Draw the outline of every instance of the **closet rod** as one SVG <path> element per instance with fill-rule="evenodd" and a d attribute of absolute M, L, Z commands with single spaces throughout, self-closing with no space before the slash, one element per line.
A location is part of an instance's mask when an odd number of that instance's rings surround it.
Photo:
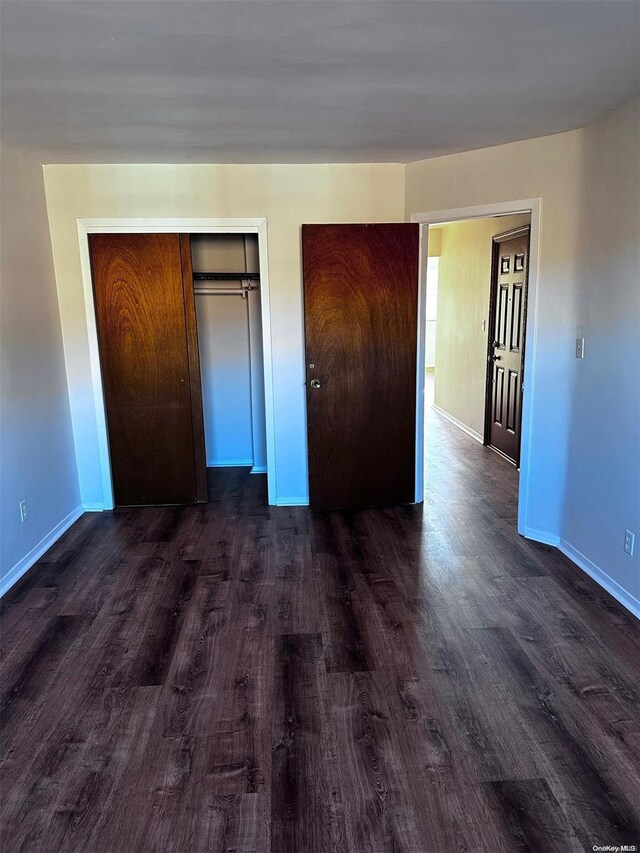
<path fill-rule="evenodd" d="M 238 272 L 194 272 L 193 277 L 194 281 L 213 281 L 236 280 L 259 281 L 260 277 L 260 273 Z"/>
<path fill-rule="evenodd" d="M 245 298 L 249 291 L 254 291 L 259 289 L 254 285 L 250 285 L 239 288 L 201 287 L 194 287 L 194 293 L 196 296 L 201 295 L 241 295 Z"/>

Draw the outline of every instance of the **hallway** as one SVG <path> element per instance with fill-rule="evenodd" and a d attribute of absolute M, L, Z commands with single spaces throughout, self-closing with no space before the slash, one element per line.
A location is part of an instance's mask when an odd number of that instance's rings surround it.
<path fill-rule="evenodd" d="M 264 479 L 234 468 L 211 471 L 212 502 L 196 507 L 129 509 L 83 516 L 2 602 L 2 839 L 5 850 L 98 853 L 245 851 L 305 853 L 380 851 L 504 853 L 590 850 L 593 845 L 638 843 L 639 745 L 637 623 L 611 597 L 557 551 L 522 539 L 515 530 L 517 470 L 428 409 L 425 506 L 312 514 L 305 508 L 267 507 Z"/>

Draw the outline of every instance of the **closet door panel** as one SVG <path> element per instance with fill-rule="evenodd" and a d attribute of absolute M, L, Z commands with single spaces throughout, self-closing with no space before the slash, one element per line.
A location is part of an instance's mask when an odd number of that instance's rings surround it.
<path fill-rule="evenodd" d="M 91 234 L 90 246 L 103 383 L 105 398 L 113 485 L 116 505 L 192 503 L 198 499 L 190 368 L 180 240 L 179 235 L 165 234 Z"/>

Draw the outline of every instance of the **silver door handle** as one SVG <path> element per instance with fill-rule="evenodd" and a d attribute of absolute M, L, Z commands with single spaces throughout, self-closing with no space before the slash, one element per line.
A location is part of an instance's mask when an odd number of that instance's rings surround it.
<path fill-rule="evenodd" d="M 495 354 L 491 354 L 493 355 L 489 356 L 489 361 L 494 361 L 501 360 L 501 356 Z"/>
<path fill-rule="evenodd" d="M 311 388 L 318 389 L 321 387 L 321 382 L 317 379 L 311 379 L 310 384 Z"/>

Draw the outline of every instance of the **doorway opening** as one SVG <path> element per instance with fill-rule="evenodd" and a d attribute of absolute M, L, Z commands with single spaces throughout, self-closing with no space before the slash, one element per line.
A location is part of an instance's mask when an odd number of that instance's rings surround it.
<path fill-rule="evenodd" d="M 414 215 L 411 220 L 423 223 L 423 241 L 419 362 L 419 405 L 417 434 L 422 450 L 421 467 L 430 462 L 424 444 L 434 417 L 449 421 L 469 437 L 454 443 L 459 448 L 469 447 L 469 453 L 486 453 L 488 462 L 501 466 L 513 464 L 516 485 L 513 493 L 518 495 L 518 531 L 524 534 L 526 529 L 527 491 L 530 431 L 531 361 L 528 342 L 534 339 L 537 256 L 540 207 L 538 200 Z M 425 474 L 416 468 L 416 500 L 422 500 L 425 493 Z M 508 442 L 500 441 L 500 428 Z M 473 440 L 487 449 L 482 451 Z"/>
<path fill-rule="evenodd" d="M 429 256 L 427 264 L 425 299 L 425 367 L 432 391 L 435 379 L 437 332 L 438 288 L 439 266 L 439 256 L 435 255 L 435 251 Z M 434 235 L 439 232 L 433 231 Z"/>
<path fill-rule="evenodd" d="M 106 404 L 100 351 L 89 242 L 92 235 L 106 234 L 117 235 L 180 235 L 181 247 L 186 239 L 189 250 L 191 238 L 196 244 L 201 235 L 208 235 L 208 239 L 220 235 L 246 235 L 252 241 L 251 250 L 247 245 L 247 261 L 252 250 L 254 255 L 251 262 L 259 273 L 247 272 L 249 266 L 219 272 L 245 273 L 242 277 L 231 282 L 232 286 L 252 293 L 251 317 L 253 334 L 249 337 L 255 349 L 250 364 L 252 394 L 256 403 L 251 407 L 252 419 L 251 434 L 252 454 L 243 460 L 257 473 L 266 473 L 269 504 L 277 503 L 275 476 L 275 437 L 267 240 L 267 224 L 265 219 L 125 219 L 82 219 L 77 221 L 91 367 L 93 398 L 98 437 L 98 454 L 102 487 L 102 503 L 92 505 L 92 509 L 113 509 L 115 505 L 113 475 L 108 436 Z M 191 272 L 185 277 L 184 270 L 191 266 L 192 251 L 188 251 L 189 262 L 182 262 L 184 293 L 190 292 L 192 304 L 197 300 Z M 192 395 L 199 396 L 202 389 L 198 370 L 190 379 Z M 194 251 L 196 258 L 196 279 L 200 278 L 199 273 L 217 272 L 200 267 L 201 256 L 199 248 Z M 185 318 L 188 314 L 195 328 L 197 317 L 195 304 L 189 309 L 185 295 Z M 206 480 L 205 442 L 202 438 L 202 468 Z M 232 297 L 242 302 L 250 298 L 248 292 L 244 300 L 241 295 Z M 220 286 L 224 279 L 207 283 Z M 253 420 L 264 425 L 254 429 Z M 254 433 L 257 451 L 253 453 Z M 198 286 L 206 286 L 206 281 L 198 282 Z M 248 301 L 245 316 L 249 320 Z M 215 454 L 216 443 L 210 446 Z M 188 342 L 191 335 L 187 327 Z M 85 472 L 80 471 L 82 481 Z"/>

